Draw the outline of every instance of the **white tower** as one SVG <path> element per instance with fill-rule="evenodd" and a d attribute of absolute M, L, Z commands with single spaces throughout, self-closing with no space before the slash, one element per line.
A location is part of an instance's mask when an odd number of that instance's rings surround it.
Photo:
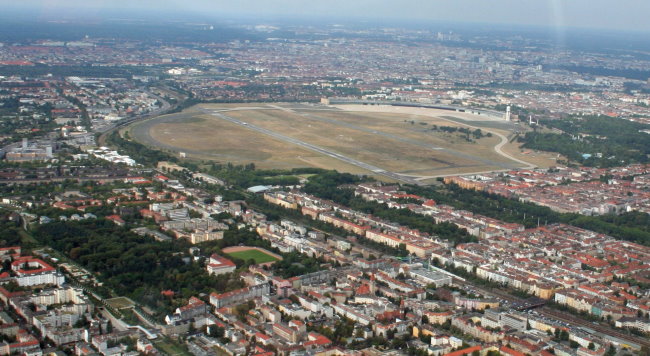
<path fill-rule="evenodd" d="M 506 109 L 505 120 L 507 121 L 511 121 L 511 107 L 509 104 Z"/>

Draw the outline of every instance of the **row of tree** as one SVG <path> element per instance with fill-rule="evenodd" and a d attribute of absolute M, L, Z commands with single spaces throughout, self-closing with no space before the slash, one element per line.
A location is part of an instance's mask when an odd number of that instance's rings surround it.
<path fill-rule="evenodd" d="M 395 222 L 408 227 L 439 236 L 441 238 L 457 243 L 461 243 L 475 241 L 475 237 L 468 234 L 465 229 L 460 229 L 455 225 L 447 223 L 436 224 L 431 218 L 406 210 L 393 209 L 388 207 L 388 205 L 375 202 L 370 202 L 354 196 L 354 191 L 350 188 L 346 188 L 345 185 L 359 183 L 362 179 L 351 174 L 329 171 L 309 178 L 309 182 L 303 187 L 304 191 L 324 199 L 328 199 L 351 208 L 386 220 Z"/>
<path fill-rule="evenodd" d="M 650 246 L 650 216 L 644 213 L 634 212 L 625 213 L 620 215 L 587 216 L 576 214 L 555 212 L 549 208 L 530 203 L 524 202 L 485 192 L 459 188 L 459 186 L 452 184 L 441 188 L 430 186 L 426 187 L 416 186 L 405 186 L 406 191 L 412 194 L 416 194 L 434 200 L 440 204 L 444 204 L 508 222 L 523 224 L 528 228 L 550 223 L 563 223 L 606 234 L 617 238 Z"/>

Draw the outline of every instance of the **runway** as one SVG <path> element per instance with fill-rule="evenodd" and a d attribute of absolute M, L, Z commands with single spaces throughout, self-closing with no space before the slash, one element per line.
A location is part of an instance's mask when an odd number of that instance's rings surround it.
<path fill-rule="evenodd" d="M 507 170 L 516 168 L 519 166 L 513 164 L 498 162 L 491 160 L 478 157 L 447 148 L 439 147 L 416 140 L 403 137 L 385 132 L 364 127 L 333 119 L 325 118 L 312 114 L 300 112 L 299 110 L 303 110 L 306 111 L 311 110 L 307 108 L 303 109 L 292 109 L 275 105 L 269 105 L 270 107 L 285 111 L 290 113 L 299 115 L 308 119 L 345 127 L 355 130 L 364 132 L 380 136 L 393 140 L 420 147 L 427 149 L 443 152 L 462 159 L 477 161 L 489 166 L 499 167 L 500 169 Z M 507 158 L 512 159 L 512 157 L 508 157 Z"/>
<path fill-rule="evenodd" d="M 341 161 L 348 164 L 356 166 L 382 176 L 405 183 L 419 185 L 424 184 L 412 178 L 393 172 L 387 171 L 379 167 L 354 159 L 333 151 L 284 135 L 228 116 L 218 110 L 199 109 L 203 112 L 218 118 L 240 126 L 266 135 L 282 141 L 296 145 L 304 148 L 330 157 Z"/>

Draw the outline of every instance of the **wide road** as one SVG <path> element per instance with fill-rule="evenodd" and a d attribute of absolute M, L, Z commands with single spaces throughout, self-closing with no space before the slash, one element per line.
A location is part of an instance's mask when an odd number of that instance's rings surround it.
<path fill-rule="evenodd" d="M 269 136 L 284 142 L 290 143 L 333 158 L 348 164 L 353 165 L 372 172 L 377 175 L 381 175 L 394 180 L 410 184 L 422 185 L 422 183 L 414 179 L 392 172 L 388 171 L 373 165 L 348 157 L 336 152 L 287 136 L 278 133 L 228 116 L 217 110 L 200 109 L 202 112 L 240 126 Z"/>

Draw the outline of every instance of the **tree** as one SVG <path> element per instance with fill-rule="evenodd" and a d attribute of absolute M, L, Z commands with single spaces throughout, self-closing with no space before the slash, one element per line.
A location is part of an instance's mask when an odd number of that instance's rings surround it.
<path fill-rule="evenodd" d="M 215 325 L 212 325 L 208 326 L 208 334 L 210 337 L 219 338 L 223 337 L 225 332 L 224 328 L 219 327 Z"/>
<path fill-rule="evenodd" d="M 77 321 L 74 325 L 75 328 L 80 328 L 85 327 L 90 324 L 86 318 L 87 317 L 83 316 L 81 318 L 77 320 Z"/>
<path fill-rule="evenodd" d="M 386 333 L 386 337 L 388 340 L 392 340 L 394 338 L 396 331 L 393 329 L 389 329 Z"/>
<path fill-rule="evenodd" d="M 560 340 L 564 341 L 568 341 L 569 339 L 569 334 L 567 330 L 561 330 L 560 335 Z"/>
<path fill-rule="evenodd" d="M 396 338 L 392 340 L 391 344 L 391 348 L 394 349 L 402 349 L 406 347 L 406 341 L 402 338 Z"/>
<path fill-rule="evenodd" d="M 588 346 L 588 349 L 591 350 L 595 350 L 595 344 L 592 342 L 590 342 Z"/>
<path fill-rule="evenodd" d="M 570 347 L 576 349 L 581 346 L 580 345 L 578 342 L 577 342 L 573 340 L 571 340 L 570 343 Z"/>

